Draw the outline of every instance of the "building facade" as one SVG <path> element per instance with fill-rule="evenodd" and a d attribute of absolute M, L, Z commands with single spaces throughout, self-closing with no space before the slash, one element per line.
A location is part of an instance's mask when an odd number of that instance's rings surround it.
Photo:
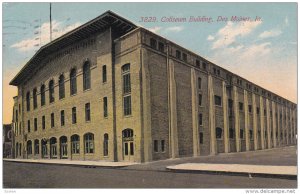
<path fill-rule="evenodd" d="M 13 158 L 14 156 L 14 151 L 13 144 L 14 144 L 13 140 L 14 134 L 13 135 L 12 125 L 10 124 L 4 124 L 3 127 L 3 135 L 2 139 L 3 143 L 3 158 Z"/>
<path fill-rule="evenodd" d="M 21 70 L 9 84 L 18 86 L 18 95 L 15 99 L 13 124 L 15 133 L 15 154 L 17 158 L 31 158 L 122 161 L 143 162 L 172 158 L 266 149 L 296 144 L 297 124 L 297 105 L 228 71 L 196 54 L 172 42 L 136 25 L 112 12 L 109 11 L 42 47 Z"/>

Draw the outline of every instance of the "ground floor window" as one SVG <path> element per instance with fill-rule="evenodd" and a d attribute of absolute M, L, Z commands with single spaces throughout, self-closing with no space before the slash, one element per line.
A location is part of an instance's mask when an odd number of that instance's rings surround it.
<path fill-rule="evenodd" d="M 46 156 L 48 154 L 47 147 L 47 142 L 42 140 L 42 157 Z"/>
<path fill-rule="evenodd" d="M 108 156 L 108 134 L 104 134 L 103 150 L 103 154 L 104 156 Z"/>
<path fill-rule="evenodd" d="M 56 158 L 57 156 L 57 142 L 56 137 L 55 139 L 54 137 L 50 139 L 50 154 L 51 158 Z"/>
<path fill-rule="evenodd" d="M 72 154 L 79 154 L 80 150 L 80 144 L 79 139 L 80 141 L 79 136 L 80 135 L 73 135 L 72 137 L 71 135 L 71 140 Z"/>
<path fill-rule="evenodd" d="M 67 157 L 68 153 L 67 155 L 67 137 L 66 136 L 62 136 L 60 139 L 60 148 L 61 154 L 60 152 L 61 156 L 62 157 Z"/>
<path fill-rule="evenodd" d="M 35 155 L 38 155 L 39 153 L 39 141 L 37 138 L 34 142 L 34 151 Z"/>
<path fill-rule="evenodd" d="M 94 135 L 92 133 L 88 133 L 84 135 L 85 149 L 85 153 L 94 153 Z"/>
<path fill-rule="evenodd" d="M 32 142 L 30 139 L 27 143 L 27 154 L 30 155 L 32 154 Z"/>

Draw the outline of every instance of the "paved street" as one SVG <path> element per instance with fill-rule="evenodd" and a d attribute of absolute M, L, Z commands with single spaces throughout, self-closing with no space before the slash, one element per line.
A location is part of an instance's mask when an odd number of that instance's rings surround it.
<path fill-rule="evenodd" d="M 27 163 L 3 162 L 3 184 L 4 188 L 293 188 L 297 187 L 297 181 L 284 179 L 255 177 L 251 178 L 244 176 L 223 175 L 169 172 L 165 168 L 166 165 L 182 163 L 190 161 L 217 163 L 221 161 L 224 163 L 236 162 L 252 164 L 258 163 L 265 164 L 268 162 L 275 165 L 296 165 L 296 147 L 290 147 L 288 148 L 269 150 L 262 152 L 254 152 L 226 155 L 220 155 L 213 157 L 189 158 L 154 162 L 146 164 L 136 165 L 123 168 L 110 169 L 104 167 L 90 168 L 74 166 L 43 164 L 31 164 Z M 277 154 L 283 154 L 280 156 Z"/>

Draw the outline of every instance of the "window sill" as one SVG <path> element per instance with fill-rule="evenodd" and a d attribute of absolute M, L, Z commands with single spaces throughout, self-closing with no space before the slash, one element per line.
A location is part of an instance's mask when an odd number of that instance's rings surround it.
<path fill-rule="evenodd" d="M 222 105 L 215 105 L 215 107 L 219 107 L 222 108 Z"/>
<path fill-rule="evenodd" d="M 123 115 L 123 118 L 127 118 L 134 117 L 132 115 Z"/>
<path fill-rule="evenodd" d="M 95 154 L 93 153 L 86 153 L 83 155 L 89 156 L 93 156 Z"/>
<path fill-rule="evenodd" d="M 72 97 L 77 95 L 77 93 L 76 93 L 72 94 L 69 95 Z"/>
<path fill-rule="evenodd" d="M 59 101 L 63 101 L 65 98 L 64 96 L 63 98 L 59 98 Z"/>
<path fill-rule="evenodd" d="M 91 88 L 90 88 L 83 90 L 83 92 L 86 92 L 91 91 Z"/>
<path fill-rule="evenodd" d="M 70 155 L 79 156 L 80 156 L 80 153 L 73 153 Z"/>

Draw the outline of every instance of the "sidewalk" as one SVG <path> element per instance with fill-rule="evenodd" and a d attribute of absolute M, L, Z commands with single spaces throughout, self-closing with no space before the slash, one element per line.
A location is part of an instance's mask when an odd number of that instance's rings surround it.
<path fill-rule="evenodd" d="M 137 164 L 139 163 L 125 162 L 119 162 L 101 161 L 83 161 L 73 160 L 55 159 L 13 159 L 3 159 L 3 161 L 14 162 L 31 163 L 50 164 L 70 165 L 83 166 L 102 167 L 112 167 L 110 168 L 124 167 Z"/>
<path fill-rule="evenodd" d="M 178 172 L 184 172 L 207 173 L 227 174 L 240 175 L 246 175 L 250 177 L 255 176 L 272 177 L 276 178 L 277 177 L 282 178 L 297 179 L 297 166 L 280 166 L 260 165 L 256 165 L 234 164 L 219 164 L 199 163 L 186 163 L 182 164 L 176 165 L 166 167 L 168 170 Z"/>

